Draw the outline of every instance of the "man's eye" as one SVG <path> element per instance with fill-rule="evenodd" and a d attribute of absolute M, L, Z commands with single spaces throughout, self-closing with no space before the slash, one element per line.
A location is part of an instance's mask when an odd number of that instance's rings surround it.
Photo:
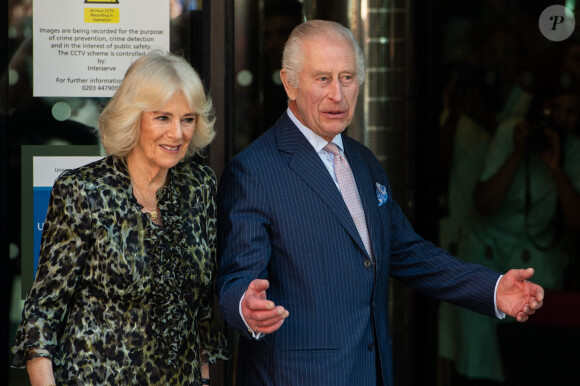
<path fill-rule="evenodd" d="M 355 77 L 351 75 L 345 75 L 341 77 L 341 78 L 342 83 L 349 84 L 347 83 L 352 83 L 354 81 Z"/>

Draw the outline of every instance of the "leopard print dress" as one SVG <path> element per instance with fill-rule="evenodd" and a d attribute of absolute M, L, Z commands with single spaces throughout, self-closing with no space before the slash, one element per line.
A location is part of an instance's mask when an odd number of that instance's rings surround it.
<path fill-rule="evenodd" d="M 216 187 L 215 175 L 209 168 L 190 161 L 180 163 L 169 171 L 168 183 L 158 191 L 158 205 L 162 214 L 163 226 L 155 225 L 142 210 L 132 192 L 129 175 L 123 160 L 111 156 L 74 170 L 65 171 L 54 183 L 43 233 L 39 265 L 35 281 L 25 303 L 22 321 L 17 333 L 11 363 L 15 367 L 24 367 L 27 360 L 37 357 L 51 357 L 58 385 L 201 385 L 201 355 L 207 356 L 211 362 L 228 358 L 225 339 L 216 321 L 213 300 L 216 267 L 215 256 L 216 227 L 214 198 Z"/>

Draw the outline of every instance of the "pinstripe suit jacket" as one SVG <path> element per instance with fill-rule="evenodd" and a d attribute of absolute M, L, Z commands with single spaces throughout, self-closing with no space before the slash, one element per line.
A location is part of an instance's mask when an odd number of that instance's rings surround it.
<path fill-rule="evenodd" d="M 353 170 L 365 212 L 376 263 L 372 264 L 340 193 L 318 155 L 285 112 L 273 127 L 227 164 L 218 191 L 218 223 L 219 257 L 218 293 L 221 310 L 227 323 L 242 333 L 236 375 L 237 385 L 285 385 L 289 386 L 324 385 L 376 385 L 376 374 L 383 376 L 383 385 L 392 385 L 392 345 L 388 330 L 388 282 L 391 275 L 420 292 L 490 315 L 494 315 L 493 293 L 498 274 L 480 266 L 460 262 L 416 234 L 392 196 L 387 176 L 374 155 L 366 147 L 343 135 L 345 153 Z M 257 278 L 266 278 L 270 281 L 267 297 L 290 311 L 290 315 L 279 330 L 259 340 L 250 339 L 239 313 L 239 302 L 251 281 Z M 379 207 L 375 186 L 377 182 L 387 188 L 388 202 Z"/>

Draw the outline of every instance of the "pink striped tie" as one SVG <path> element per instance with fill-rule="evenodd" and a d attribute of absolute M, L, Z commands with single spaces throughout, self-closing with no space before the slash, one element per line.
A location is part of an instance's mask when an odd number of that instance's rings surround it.
<path fill-rule="evenodd" d="M 323 148 L 334 155 L 334 164 L 335 172 L 342 196 L 353 219 L 357 229 L 369 256 L 372 256 L 369 233 L 366 224 L 365 214 L 361 203 L 359 194 L 353 174 L 350 166 L 336 144 L 330 142 Z"/>

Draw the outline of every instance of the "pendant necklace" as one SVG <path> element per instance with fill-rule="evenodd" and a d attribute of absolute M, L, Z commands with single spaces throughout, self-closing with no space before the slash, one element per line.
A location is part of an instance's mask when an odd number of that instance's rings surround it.
<path fill-rule="evenodd" d="M 157 204 L 156 202 L 156 207 L 151 210 L 151 211 L 147 213 L 149 217 L 153 220 L 156 220 L 158 218 L 158 214 L 156 208 L 157 210 Z"/>
<path fill-rule="evenodd" d="M 145 212 L 152 220 L 156 220 L 157 219 L 159 215 L 157 211 L 158 202 L 158 198 L 156 196 L 156 200 L 155 205 L 150 211 L 146 212 Z M 135 184 L 133 182 L 132 187 L 133 185 L 133 190 L 137 192 L 140 197 L 144 198 L 140 191 L 137 189 Z M 148 209 L 143 205 L 143 207 L 146 211 Z"/>

